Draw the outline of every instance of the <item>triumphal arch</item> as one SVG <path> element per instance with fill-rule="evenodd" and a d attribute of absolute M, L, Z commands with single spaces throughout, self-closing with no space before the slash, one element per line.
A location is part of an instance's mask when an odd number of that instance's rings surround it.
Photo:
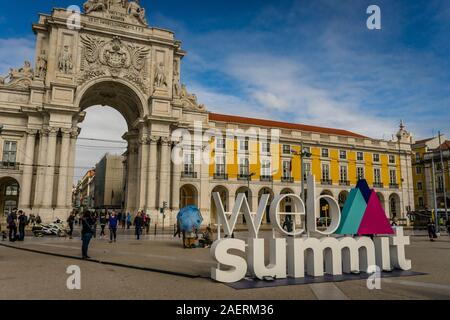
<path fill-rule="evenodd" d="M 85 117 L 84 109 L 96 105 L 106 105 L 117 109 L 127 121 L 128 131 L 124 136 L 128 143 L 126 158 L 126 187 L 124 203 L 127 211 L 133 212 L 140 209 L 156 212 L 167 203 L 174 213 L 179 209 L 179 179 L 173 179 L 181 174 L 181 165 L 175 165 L 170 161 L 171 151 L 171 132 L 174 127 L 192 129 L 194 121 L 208 123 L 208 115 L 203 105 L 199 105 L 195 96 L 188 93 L 185 86 L 180 84 L 180 63 L 185 54 L 172 32 L 149 26 L 144 9 L 140 6 L 139 1 L 119 0 L 90 0 L 85 3 L 79 13 L 75 8 L 63 9 L 54 9 L 50 15 L 42 14 L 32 28 L 36 36 L 35 62 L 25 61 L 22 67 L 10 70 L 8 75 L 0 78 L 0 121 L 3 126 L 2 136 L 4 140 L 10 139 L 17 150 L 14 161 L 3 163 L 3 176 L 15 182 L 20 190 L 17 206 L 41 216 L 45 221 L 57 217 L 64 218 L 71 209 L 76 140 L 80 131 L 78 125 Z"/>

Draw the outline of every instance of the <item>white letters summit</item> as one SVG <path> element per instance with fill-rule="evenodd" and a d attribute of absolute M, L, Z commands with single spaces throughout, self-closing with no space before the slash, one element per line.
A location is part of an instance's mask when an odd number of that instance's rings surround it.
<path fill-rule="evenodd" d="M 233 211 L 229 213 L 225 213 L 219 193 L 212 194 L 217 208 L 219 222 L 227 238 L 219 238 L 212 246 L 211 253 L 218 265 L 212 269 L 211 278 L 219 282 L 228 283 L 238 282 L 243 279 L 249 271 L 257 279 L 269 277 L 280 279 L 288 277 L 297 278 L 302 278 L 306 275 L 317 277 L 327 274 L 334 275 L 341 275 L 345 273 L 366 272 L 370 266 L 378 265 L 381 270 L 388 271 L 394 269 L 411 270 L 411 261 L 405 258 L 405 246 L 410 244 L 409 237 L 404 236 L 402 227 L 396 227 L 394 236 L 387 236 L 361 237 L 350 235 L 346 236 L 334 235 L 339 226 L 341 218 L 340 207 L 334 198 L 327 196 L 316 196 L 315 180 L 313 176 L 308 176 L 308 194 L 307 213 L 303 200 L 297 195 L 281 195 L 275 198 L 270 208 L 270 216 L 274 236 L 269 239 L 259 238 L 259 230 L 268 203 L 269 195 L 263 195 L 256 213 L 251 212 L 245 194 L 238 195 Z M 327 201 L 330 209 L 331 223 L 325 231 L 317 229 L 316 220 L 319 216 L 319 204 L 321 199 Z M 244 214 L 249 234 L 247 241 L 231 238 L 234 231 L 239 214 Z M 306 224 L 306 229 L 298 229 L 288 232 L 281 227 L 281 219 L 282 215 L 291 215 L 292 220 Z M 279 211 L 280 203 L 288 196 L 293 202 L 297 212 L 284 213 Z M 265 264 L 265 241 L 269 241 L 269 265 Z"/>

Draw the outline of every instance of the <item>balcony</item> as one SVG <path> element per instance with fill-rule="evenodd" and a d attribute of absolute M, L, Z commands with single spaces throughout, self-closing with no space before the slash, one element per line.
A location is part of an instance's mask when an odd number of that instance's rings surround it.
<path fill-rule="evenodd" d="M 7 170 L 15 171 L 19 170 L 19 163 L 7 162 L 1 162 L 0 167 L 0 169 Z"/>
<path fill-rule="evenodd" d="M 384 184 L 380 182 L 374 182 L 373 185 L 373 187 L 378 188 L 384 188 Z"/>
<path fill-rule="evenodd" d="M 399 189 L 399 184 L 395 183 L 390 183 L 389 185 L 390 189 Z"/>
<path fill-rule="evenodd" d="M 339 183 L 340 186 L 350 186 L 350 181 L 346 180 L 340 180 Z"/>
<path fill-rule="evenodd" d="M 333 183 L 331 179 L 322 179 L 321 182 L 322 185 L 332 185 Z"/>
<path fill-rule="evenodd" d="M 182 172 L 181 177 L 184 179 L 197 179 L 198 177 L 198 176 L 197 172 Z"/>
<path fill-rule="evenodd" d="M 287 183 L 294 183 L 294 178 L 292 177 L 282 177 L 281 180 L 282 182 Z"/>
<path fill-rule="evenodd" d="M 228 174 L 222 173 L 215 173 L 214 175 L 214 179 L 217 180 L 228 180 Z"/>
<path fill-rule="evenodd" d="M 261 177 L 260 175 L 260 181 L 263 182 L 271 182 L 273 181 L 273 177 L 271 176 L 262 175 Z"/>
<path fill-rule="evenodd" d="M 240 173 L 239 175 L 238 173 L 237 179 L 243 181 L 245 180 L 246 182 L 247 180 L 250 181 L 252 180 L 252 177 L 247 174 L 244 174 Z"/>

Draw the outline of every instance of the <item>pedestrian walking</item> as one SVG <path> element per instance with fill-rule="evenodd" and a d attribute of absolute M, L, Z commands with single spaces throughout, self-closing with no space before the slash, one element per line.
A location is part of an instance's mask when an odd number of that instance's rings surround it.
<path fill-rule="evenodd" d="M 117 217 L 118 225 L 120 225 L 121 227 L 122 223 L 122 212 L 118 212 L 120 213 L 117 213 Z"/>
<path fill-rule="evenodd" d="M 101 211 L 99 220 L 101 229 L 100 238 L 103 238 L 105 235 L 106 237 L 105 228 L 107 224 L 107 216 L 106 212 L 102 212 Z"/>
<path fill-rule="evenodd" d="M 36 216 L 36 224 L 39 225 L 42 223 L 42 220 L 39 214 Z"/>
<path fill-rule="evenodd" d="M 143 223 L 143 219 L 141 213 L 142 212 L 138 212 L 134 220 L 135 229 L 136 239 L 139 240 L 140 240 L 140 236 L 142 231 Z"/>
<path fill-rule="evenodd" d="M 144 223 L 147 236 L 150 232 L 151 219 L 149 214 L 144 214 Z"/>
<path fill-rule="evenodd" d="M 127 215 L 126 221 L 127 225 L 127 229 L 130 229 L 132 224 L 132 216 L 130 212 L 128 212 Z"/>
<path fill-rule="evenodd" d="M 117 233 L 118 221 L 119 221 L 118 217 L 114 211 L 113 211 L 110 216 L 109 219 L 110 238 L 110 243 L 114 242 L 112 241 L 116 242 L 117 237 Z"/>
<path fill-rule="evenodd" d="M 437 239 L 435 224 L 433 220 L 431 219 L 430 218 L 428 225 L 427 224 L 427 229 L 430 241 L 435 241 L 436 237 Z"/>
<path fill-rule="evenodd" d="M 446 225 L 447 232 L 450 236 L 450 219 L 448 219 L 447 218 L 446 222 L 445 226 Z"/>
<path fill-rule="evenodd" d="M 9 241 L 11 242 L 15 242 L 17 239 L 17 216 L 16 209 L 13 209 L 7 217 L 7 224 L 9 231 Z"/>
<path fill-rule="evenodd" d="M 74 224 L 76 219 L 75 220 L 75 215 L 73 211 L 72 211 L 69 216 L 67 220 L 67 221 L 69 228 L 69 239 L 72 239 L 73 237 Z"/>
<path fill-rule="evenodd" d="M 82 232 L 81 230 L 82 238 L 82 259 L 91 259 L 88 255 L 88 250 L 90 242 L 94 234 L 94 226 L 96 222 L 94 216 L 94 214 L 88 211 L 85 211 L 82 218 Z"/>
<path fill-rule="evenodd" d="M 25 229 L 28 223 L 28 219 L 24 212 L 21 210 L 19 210 L 18 215 L 19 234 L 18 241 L 24 241 L 25 237 Z"/>

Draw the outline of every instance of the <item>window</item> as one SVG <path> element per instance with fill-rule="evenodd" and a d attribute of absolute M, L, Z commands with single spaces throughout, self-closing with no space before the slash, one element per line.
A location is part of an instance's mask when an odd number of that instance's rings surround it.
<path fill-rule="evenodd" d="M 247 158 L 241 158 L 239 161 L 239 175 L 242 176 L 248 176 L 249 174 L 249 159 Z"/>
<path fill-rule="evenodd" d="M 329 164 L 322 164 L 322 180 L 327 181 L 331 180 L 330 179 L 330 168 Z"/>
<path fill-rule="evenodd" d="M 364 153 L 362 152 L 357 152 L 357 161 L 364 161 Z"/>
<path fill-rule="evenodd" d="M 390 184 L 392 185 L 396 185 L 397 183 L 397 174 L 396 170 L 390 170 Z"/>
<path fill-rule="evenodd" d="M 416 173 L 417 175 L 422 174 L 422 167 L 420 166 L 416 166 Z"/>
<path fill-rule="evenodd" d="M 395 164 L 396 162 L 395 156 L 393 155 L 389 155 L 389 164 Z"/>
<path fill-rule="evenodd" d="M 348 180 L 348 171 L 347 166 L 340 166 L 340 178 L 341 182 L 347 182 Z"/>
<path fill-rule="evenodd" d="M 261 176 L 265 177 L 269 177 L 272 176 L 271 171 L 271 161 L 268 159 L 263 159 L 261 162 Z"/>
<path fill-rule="evenodd" d="M 283 163 L 283 178 L 291 178 L 292 173 L 291 162 L 290 160 L 284 160 Z"/>
<path fill-rule="evenodd" d="M 216 147 L 217 149 L 221 149 L 222 150 L 226 148 L 226 139 L 224 138 L 218 138 L 216 141 Z"/>
<path fill-rule="evenodd" d="M 380 155 L 378 154 L 373 154 L 373 162 L 379 163 L 380 161 Z"/>
<path fill-rule="evenodd" d="M 416 162 L 419 162 L 421 159 L 421 155 L 418 153 L 416 153 L 415 157 L 416 155 Z"/>
<path fill-rule="evenodd" d="M 421 182 L 417 182 L 417 190 L 421 190 L 419 191 L 423 190 L 423 183 Z"/>
<path fill-rule="evenodd" d="M 3 151 L 3 165 L 6 166 L 14 166 L 16 162 L 17 146 L 17 142 L 13 141 L 6 141 L 4 142 Z"/>
<path fill-rule="evenodd" d="M 380 184 L 381 182 L 381 170 L 379 168 L 375 168 L 374 171 L 374 183 L 376 184 Z"/>
<path fill-rule="evenodd" d="M 307 178 L 311 173 L 311 163 L 304 163 L 304 169 L 305 171 L 303 175 L 304 176 L 304 180 L 308 179 Z"/>
<path fill-rule="evenodd" d="M 357 176 L 358 180 L 365 179 L 364 168 L 362 167 L 357 167 Z"/>
<path fill-rule="evenodd" d="M 343 150 L 341 150 L 340 153 L 340 159 L 342 160 L 346 160 L 347 158 L 347 151 Z"/>
<path fill-rule="evenodd" d="M 419 207 L 422 207 L 423 209 L 424 205 L 424 201 L 423 197 L 419 197 L 418 199 L 418 203 Z"/>
<path fill-rule="evenodd" d="M 261 153 L 265 153 L 266 154 L 271 152 L 271 147 L 269 142 L 265 142 L 261 143 Z"/>
<path fill-rule="evenodd" d="M 328 158 L 329 156 L 329 150 L 326 148 L 322 148 L 322 152 L 321 154 L 323 158 Z"/>
<path fill-rule="evenodd" d="M 8 185 L 5 189 L 5 195 L 8 196 L 17 196 L 18 194 L 19 186 L 16 184 L 10 184 L 12 185 Z"/>
<path fill-rule="evenodd" d="M 284 144 L 282 150 L 283 154 L 287 155 L 288 153 L 290 156 L 291 152 L 291 146 L 289 145 Z"/>
<path fill-rule="evenodd" d="M 249 142 L 248 138 L 244 138 L 246 139 L 240 139 L 239 142 L 239 151 L 243 151 L 248 152 L 249 150 Z"/>
<path fill-rule="evenodd" d="M 183 161 L 184 167 L 184 173 L 189 174 L 194 172 L 194 154 L 190 153 L 186 153 L 188 154 L 184 154 L 184 163 Z"/>
<path fill-rule="evenodd" d="M 216 159 L 216 167 L 215 171 L 217 175 L 225 175 L 226 173 L 226 169 L 225 162 L 226 164 L 225 156 L 217 156 Z"/>

